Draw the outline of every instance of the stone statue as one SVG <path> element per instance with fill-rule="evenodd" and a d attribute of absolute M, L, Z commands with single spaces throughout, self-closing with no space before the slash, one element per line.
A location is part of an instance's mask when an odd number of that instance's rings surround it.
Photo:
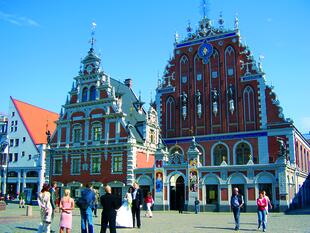
<path fill-rule="evenodd" d="M 281 138 L 279 137 L 277 137 L 277 141 L 279 144 L 280 149 L 278 153 L 279 156 L 283 156 L 286 157 L 287 153 L 287 149 L 285 141 Z"/>
<path fill-rule="evenodd" d="M 215 87 L 212 91 L 211 89 L 212 101 L 212 103 L 217 102 L 218 102 L 219 95 L 217 90 Z"/>
<path fill-rule="evenodd" d="M 229 100 L 233 100 L 234 98 L 234 88 L 232 83 L 229 84 L 228 93 L 228 98 Z"/>
<path fill-rule="evenodd" d="M 47 139 L 47 145 L 49 145 L 51 141 L 51 134 L 49 130 L 46 131 Z"/>
<path fill-rule="evenodd" d="M 201 104 L 201 94 L 199 90 L 198 89 L 196 95 L 197 105 L 200 104 Z"/>
<path fill-rule="evenodd" d="M 183 91 L 181 96 L 182 102 L 182 106 L 186 106 L 187 104 L 187 98 L 188 98 L 186 93 Z"/>

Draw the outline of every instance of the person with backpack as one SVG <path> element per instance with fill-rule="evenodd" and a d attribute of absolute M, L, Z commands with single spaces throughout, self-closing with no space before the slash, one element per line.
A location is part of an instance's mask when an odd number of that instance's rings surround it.
<path fill-rule="evenodd" d="M 230 200 L 231 208 L 233 212 L 235 223 L 235 229 L 236 231 L 239 230 L 240 220 L 240 210 L 243 206 L 244 204 L 243 197 L 239 192 L 238 188 L 235 187 L 233 190 L 233 193 Z"/>
<path fill-rule="evenodd" d="M 91 186 L 90 184 L 86 184 L 85 188 L 81 193 L 81 197 L 77 200 L 76 205 L 79 207 L 81 216 L 81 233 L 87 233 L 87 229 L 88 229 L 88 233 L 94 233 L 93 221 L 92 216 L 92 211 L 94 203 L 96 199 L 95 193 L 94 192 L 91 188 Z"/>

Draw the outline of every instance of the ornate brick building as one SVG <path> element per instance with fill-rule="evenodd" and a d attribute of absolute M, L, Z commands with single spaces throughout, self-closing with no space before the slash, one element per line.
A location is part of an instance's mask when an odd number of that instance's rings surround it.
<path fill-rule="evenodd" d="M 210 19 L 204 17 L 199 23 L 199 27 L 195 32 L 189 24 L 187 28 L 187 35 L 182 41 L 176 33 L 173 55 L 166 66 L 163 79 L 158 84 L 156 102 L 163 140 L 168 150 L 159 147 L 153 178 L 156 182 L 157 172 L 162 181 L 163 187 L 158 189 L 155 195 L 157 208 L 176 209 L 180 199 L 185 199 L 185 206 L 192 208 L 196 197 L 201 201 L 203 210 L 229 210 L 229 198 L 232 192 L 232 187 L 238 187 L 245 198 L 245 209 L 249 211 L 257 209 L 255 201 L 258 196 L 259 190 L 265 189 L 277 209 L 284 210 L 294 201 L 296 194 L 301 196 L 300 201 L 304 202 L 309 201 L 304 197 L 310 196 L 309 187 L 303 191 L 299 191 L 309 172 L 310 145 L 296 128 L 291 120 L 284 117 L 283 110 L 272 87 L 267 85 L 261 62 L 256 62 L 248 47 L 241 42 L 238 26 L 238 18 L 235 19 L 235 27 L 231 30 L 225 28 L 222 17 L 218 20 L 219 27 L 213 27 Z M 146 169 L 137 169 L 136 173 L 147 173 Z"/>
<path fill-rule="evenodd" d="M 103 191 L 103 184 L 110 184 L 114 193 L 122 197 L 127 191 L 129 186 L 133 184 L 134 178 L 134 168 L 152 167 L 154 163 L 154 155 L 158 141 L 159 129 L 156 110 L 151 107 L 147 112 L 143 109 L 143 102 L 132 92 L 132 79 L 126 79 L 124 83 L 115 80 L 100 69 L 101 60 L 96 54 L 92 46 L 87 55 L 82 61 L 81 69 L 75 78 L 70 92 L 66 102 L 62 107 L 56 130 L 52 137 L 49 152 L 48 166 L 50 179 L 57 181 L 60 188 L 70 188 L 74 197 L 78 195 L 85 184 L 91 182 L 96 189 Z M 150 190 L 148 185 L 144 190 Z"/>

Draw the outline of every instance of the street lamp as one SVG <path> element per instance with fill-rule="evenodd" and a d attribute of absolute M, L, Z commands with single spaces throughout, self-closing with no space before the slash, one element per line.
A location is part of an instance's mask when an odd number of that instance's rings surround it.
<path fill-rule="evenodd" d="M 7 146 L 9 146 L 9 143 L 7 141 L 3 141 L 0 145 L 0 151 L 2 155 L 2 159 L 1 164 L 4 172 L 3 163 L 4 157 L 5 154 L 4 151 Z M 6 189 L 7 191 L 8 175 L 8 167 L 9 163 L 8 159 L 9 153 L 7 153 L 7 155 L 5 157 L 6 173 L 6 180 L 5 182 L 6 186 L 5 190 L 3 190 L 6 195 L 7 193 Z M 4 173 L 3 171 L 3 175 Z M 2 187 L 1 188 L 2 190 Z"/>

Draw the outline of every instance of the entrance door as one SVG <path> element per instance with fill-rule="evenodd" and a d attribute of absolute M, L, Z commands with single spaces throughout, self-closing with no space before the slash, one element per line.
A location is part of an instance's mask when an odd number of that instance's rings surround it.
<path fill-rule="evenodd" d="M 217 211 L 218 205 L 218 185 L 206 185 L 206 199 L 207 211 Z"/>
<path fill-rule="evenodd" d="M 170 183 L 170 210 L 177 210 L 181 204 L 182 205 L 184 206 L 185 196 L 185 191 L 184 178 L 181 176 L 179 176 L 176 180 L 175 185 L 171 185 Z"/>

